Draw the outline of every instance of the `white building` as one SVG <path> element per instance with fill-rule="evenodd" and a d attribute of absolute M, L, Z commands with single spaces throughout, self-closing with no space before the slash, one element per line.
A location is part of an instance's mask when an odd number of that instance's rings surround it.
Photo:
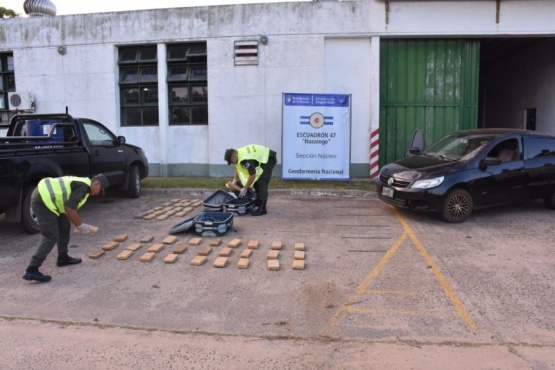
<path fill-rule="evenodd" d="M 0 19 L 1 97 L 0 109 L 4 122 L 11 113 L 8 92 L 31 93 L 36 113 L 60 113 L 67 109 L 71 115 L 95 119 L 147 151 L 152 176 L 223 176 L 231 173 L 223 158 L 225 149 L 255 143 L 276 149 L 279 161 L 282 139 L 282 94 L 286 92 L 352 94 L 350 177 L 375 176 L 379 164 L 402 156 L 415 126 L 425 130 L 427 141 L 455 129 L 475 127 L 525 127 L 555 134 L 555 0 L 506 0 L 446 1 L 374 0 L 323 1 L 199 7 L 61 16 L 47 16 Z M 249 58 L 241 58 L 241 52 L 248 51 Z M 280 176 L 279 164 L 273 174 Z"/>

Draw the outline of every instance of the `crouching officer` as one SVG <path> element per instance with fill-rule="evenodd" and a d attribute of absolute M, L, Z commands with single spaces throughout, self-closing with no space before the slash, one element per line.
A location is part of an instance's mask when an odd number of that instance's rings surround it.
<path fill-rule="evenodd" d="M 235 164 L 235 170 L 233 183 L 237 183 L 238 178 L 243 186 L 238 197 L 244 197 L 248 189 L 253 187 L 257 194 L 257 198 L 255 201 L 255 207 L 257 207 L 252 213 L 253 216 L 259 216 L 267 213 L 268 186 L 271 179 L 273 169 L 277 162 L 276 152 L 268 148 L 261 145 L 252 144 L 238 149 L 227 149 L 225 153 L 224 160 L 229 164 Z"/>
<path fill-rule="evenodd" d="M 70 236 L 71 221 L 82 234 L 91 234 L 91 226 L 82 222 L 77 210 L 81 208 L 90 196 L 96 196 L 103 192 L 109 185 L 106 175 L 100 174 L 92 178 L 67 176 L 56 178 L 45 178 L 40 181 L 31 198 L 31 207 L 38 221 L 42 240 L 37 250 L 23 276 L 25 280 L 44 282 L 51 280 L 51 276 L 42 274 L 38 269 L 56 244 L 58 251 L 57 266 L 61 267 L 81 263 L 81 259 L 70 257 L 68 253 L 68 247 Z"/>

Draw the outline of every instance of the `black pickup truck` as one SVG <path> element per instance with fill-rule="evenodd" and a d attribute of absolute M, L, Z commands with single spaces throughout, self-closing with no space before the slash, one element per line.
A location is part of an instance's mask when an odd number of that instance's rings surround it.
<path fill-rule="evenodd" d="M 148 176 L 149 171 L 147 158 L 141 148 L 126 143 L 125 137 L 115 135 L 101 123 L 85 118 L 75 118 L 68 114 L 21 114 L 13 117 L 8 125 L 0 126 L 7 131 L 5 136 L 0 136 L 0 214 L 5 213 L 5 221 L 19 223 L 28 233 L 39 233 L 38 225 L 30 207 L 30 196 L 39 181 L 43 178 L 69 175 L 83 177 L 90 177 L 98 173 L 106 174 L 111 188 L 119 188 L 132 198 L 139 197 L 141 192 L 141 180 Z"/>

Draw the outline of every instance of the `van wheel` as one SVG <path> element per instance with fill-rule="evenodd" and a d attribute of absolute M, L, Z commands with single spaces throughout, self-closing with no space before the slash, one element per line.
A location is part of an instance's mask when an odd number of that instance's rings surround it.
<path fill-rule="evenodd" d="M 442 212 L 442 216 L 444 220 L 450 223 L 460 223 L 465 221 L 471 214 L 473 206 L 473 202 L 472 197 L 469 192 L 463 189 L 455 189 L 448 194 L 444 200 Z"/>
<path fill-rule="evenodd" d="M 23 197 L 21 213 L 21 222 L 20 224 L 23 230 L 31 234 L 36 234 L 40 232 L 38 221 L 31 207 L 31 196 L 36 186 L 30 186 L 25 188 L 23 193 Z"/>
<path fill-rule="evenodd" d="M 128 183 L 127 194 L 129 198 L 137 198 L 140 196 L 141 192 L 141 182 L 139 170 L 137 166 L 134 165 L 130 167 L 128 177 Z"/>
<path fill-rule="evenodd" d="M 548 196 L 549 197 L 544 198 L 544 205 L 549 209 L 555 209 L 555 192 Z"/>

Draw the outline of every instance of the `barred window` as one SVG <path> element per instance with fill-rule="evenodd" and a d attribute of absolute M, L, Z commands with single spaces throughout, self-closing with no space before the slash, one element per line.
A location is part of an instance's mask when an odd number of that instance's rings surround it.
<path fill-rule="evenodd" d="M 13 53 L 1 53 L 0 56 L 0 111 L 5 111 L 9 110 L 8 97 L 8 92 L 12 92 L 16 91 L 15 81 L 14 64 Z"/>
<path fill-rule="evenodd" d="M 172 44 L 167 45 L 167 65 L 168 69 L 167 78 L 169 97 L 169 125 L 208 125 L 208 104 L 207 61 L 206 42 L 198 42 L 196 43 Z"/>
<path fill-rule="evenodd" d="M 118 60 L 119 70 L 119 82 L 121 105 L 121 126 L 154 126 L 159 125 L 159 119 L 157 60 L 157 49 L 156 45 L 140 45 L 138 46 L 130 46 L 120 47 Z"/>

